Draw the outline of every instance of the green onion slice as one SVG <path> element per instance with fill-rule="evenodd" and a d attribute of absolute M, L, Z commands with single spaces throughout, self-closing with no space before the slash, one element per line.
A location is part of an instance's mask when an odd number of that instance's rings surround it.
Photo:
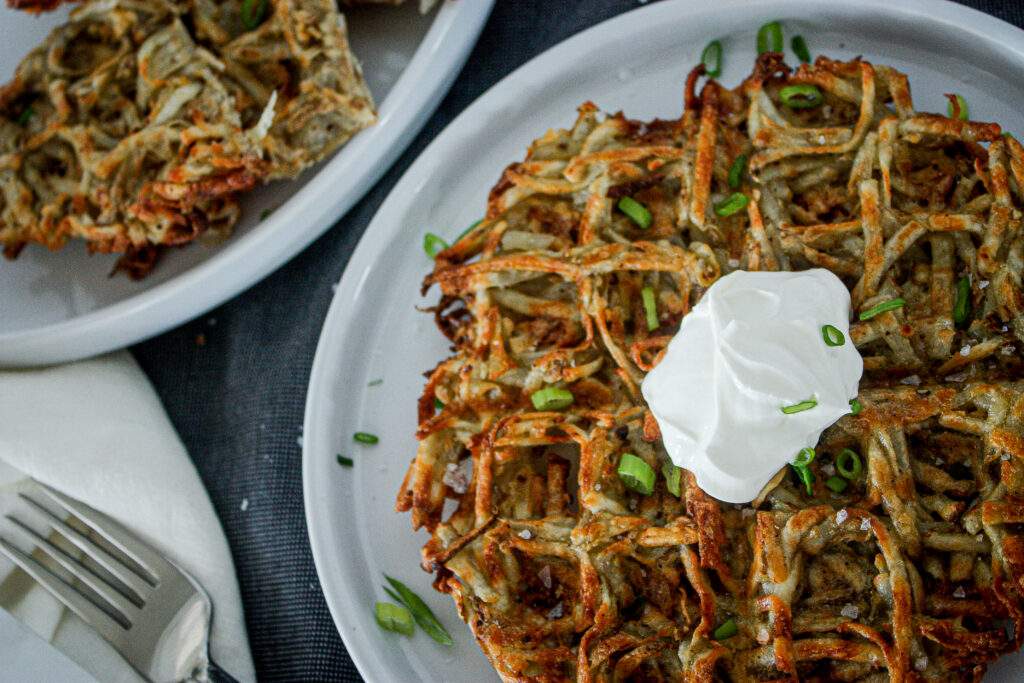
<path fill-rule="evenodd" d="M 338 464 L 345 467 L 351 467 L 354 465 L 354 461 L 350 458 L 347 457 L 340 454 L 337 454 L 336 456 Z"/>
<path fill-rule="evenodd" d="M 624 485 L 628 488 L 643 495 L 649 495 L 653 493 L 656 475 L 653 469 L 641 458 L 631 453 L 622 453 L 618 470 L 618 474 Z"/>
<path fill-rule="evenodd" d="M 353 436 L 354 440 L 360 443 L 367 444 L 375 444 L 379 442 L 379 438 L 375 435 L 369 433 L 361 432 L 356 432 Z"/>
<path fill-rule="evenodd" d="M 747 159 L 746 159 L 745 155 L 739 155 L 731 166 L 728 175 L 728 183 L 730 187 L 734 189 L 738 188 L 741 182 Z"/>
<path fill-rule="evenodd" d="M 834 347 L 837 346 L 842 346 L 845 342 L 845 336 L 839 329 L 831 325 L 827 324 L 822 327 L 822 334 L 826 345 Z"/>
<path fill-rule="evenodd" d="M 783 49 L 783 37 L 781 25 L 778 21 L 773 21 L 762 26 L 759 30 L 757 36 L 757 48 L 759 54 L 771 51 L 780 53 Z"/>
<path fill-rule="evenodd" d="M 263 21 L 266 13 L 267 5 L 267 0 L 245 0 L 241 12 L 241 19 L 244 26 L 250 30 L 257 28 Z"/>
<path fill-rule="evenodd" d="M 860 413 L 863 407 L 862 404 L 857 400 L 855 399 L 850 401 L 851 414 L 856 415 Z"/>
<path fill-rule="evenodd" d="M 825 486 L 836 493 L 842 493 L 850 483 L 845 479 L 838 476 L 832 476 L 825 481 Z"/>
<path fill-rule="evenodd" d="M 792 38 L 791 42 L 791 46 L 795 54 L 801 62 L 808 63 L 811 61 L 811 56 L 804 39 L 801 34 Z"/>
<path fill-rule="evenodd" d="M 372 381 L 367 384 L 368 387 L 377 386 L 383 383 L 383 379 L 377 379 Z"/>
<path fill-rule="evenodd" d="M 414 628 L 413 620 L 409 610 L 401 606 L 388 603 L 377 602 L 375 606 L 377 622 L 384 628 L 407 635 L 412 635 Z"/>
<path fill-rule="evenodd" d="M 807 400 L 796 404 L 782 407 L 781 410 L 783 414 L 793 414 L 809 410 L 817 406 L 817 401 L 811 400 Z"/>
<path fill-rule="evenodd" d="M 17 122 L 20 127 L 25 127 L 34 114 L 34 110 L 32 106 L 28 106 L 22 113 L 19 117 Z"/>
<path fill-rule="evenodd" d="M 655 294 L 652 287 L 644 287 L 641 291 L 642 300 L 645 311 L 647 327 L 648 331 L 652 331 L 658 329 L 660 325 L 658 318 L 656 304 Z"/>
<path fill-rule="evenodd" d="M 840 475 L 847 479 L 856 479 L 863 473 L 863 464 L 860 456 L 855 452 L 850 449 L 843 448 L 837 456 L 835 463 L 836 468 Z"/>
<path fill-rule="evenodd" d="M 668 491 L 677 498 L 681 498 L 681 477 L 682 469 L 670 463 L 665 463 L 662 468 L 662 473 L 666 481 Z"/>
<path fill-rule="evenodd" d="M 423 244 L 425 252 L 433 259 L 442 251 L 450 246 L 441 238 L 434 234 L 429 232 L 424 235 L 424 242 Z"/>
<path fill-rule="evenodd" d="M 730 618 L 713 631 L 712 637 L 716 640 L 722 640 L 730 638 L 734 636 L 738 633 L 738 628 L 733 618 Z"/>
<path fill-rule="evenodd" d="M 792 465 L 793 468 L 797 473 L 800 479 L 806 485 L 806 491 L 808 495 L 812 495 L 812 484 L 815 480 L 815 478 L 808 466 L 798 466 Z"/>
<path fill-rule="evenodd" d="M 704 49 L 701 56 L 701 61 L 705 66 L 705 72 L 710 77 L 716 78 L 721 75 L 722 65 L 722 45 L 720 41 L 714 40 L 709 43 Z"/>
<path fill-rule="evenodd" d="M 272 211 L 271 209 L 264 209 L 261 213 L 259 218 L 260 222 L 264 220 L 271 215 Z"/>
<path fill-rule="evenodd" d="M 572 405 L 574 401 L 574 395 L 569 390 L 552 387 L 547 387 L 534 392 L 531 396 L 531 400 L 536 410 L 544 411 L 561 410 Z"/>
<path fill-rule="evenodd" d="M 727 198 L 719 202 L 714 205 L 714 210 L 718 215 L 725 216 L 729 216 L 739 211 L 747 206 L 749 202 L 749 198 L 743 193 L 738 192 L 731 195 Z"/>
<path fill-rule="evenodd" d="M 792 464 L 797 467 L 805 467 L 815 460 L 815 450 L 810 447 L 805 447 L 799 451 L 797 456 Z"/>
<path fill-rule="evenodd" d="M 947 95 L 950 98 L 948 104 L 948 114 L 950 118 L 954 118 L 965 121 L 968 120 L 968 110 L 965 98 L 959 94 Z"/>
<path fill-rule="evenodd" d="M 1010 139 L 1016 139 L 1011 133 L 1007 131 L 1002 133 L 1003 136 Z"/>
<path fill-rule="evenodd" d="M 423 600 L 405 585 L 399 581 L 385 575 L 386 579 L 395 590 L 404 606 L 409 610 L 418 625 L 434 640 L 445 645 L 452 645 L 453 641 L 450 635 L 437 619 Z"/>
<path fill-rule="evenodd" d="M 436 397 L 434 399 L 434 403 L 435 411 L 439 411 L 443 409 L 446 405 Z"/>
<path fill-rule="evenodd" d="M 783 87 L 780 91 L 780 97 L 783 103 L 791 108 L 798 109 L 812 108 L 821 104 L 823 100 L 823 96 L 820 90 L 816 86 L 808 84 L 796 84 Z"/>
<path fill-rule="evenodd" d="M 965 276 L 960 279 L 957 284 L 957 296 L 953 311 L 953 321 L 958 324 L 964 322 L 969 316 L 972 308 L 971 295 L 971 285 L 969 276 Z"/>
<path fill-rule="evenodd" d="M 864 321 L 871 319 L 885 312 L 900 309 L 906 304 L 905 299 L 901 298 L 895 298 L 879 304 L 859 314 L 859 320 Z"/>
<path fill-rule="evenodd" d="M 651 225 L 652 217 L 649 211 L 640 203 L 630 197 L 622 197 L 617 204 L 617 207 L 630 218 L 642 229 L 646 229 Z"/>

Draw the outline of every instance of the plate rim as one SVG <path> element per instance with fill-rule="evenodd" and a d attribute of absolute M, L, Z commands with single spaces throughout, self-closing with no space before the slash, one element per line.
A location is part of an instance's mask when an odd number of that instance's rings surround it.
<path fill-rule="evenodd" d="M 329 536 L 328 510 L 317 507 L 337 494 L 330 472 L 338 467 L 333 463 L 331 442 L 322 440 L 317 428 L 325 421 L 319 414 L 329 415 L 333 399 L 330 391 L 336 375 L 326 373 L 334 365 L 343 366 L 345 326 L 359 316 L 358 296 L 388 245 L 404 235 L 406 229 L 390 219 L 401 216 L 421 185 L 428 181 L 431 169 L 442 163 L 438 154 L 460 136 L 460 128 L 488 110 L 488 105 L 517 83 L 534 84 L 549 61 L 556 63 L 586 42 L 598 42 L 628 24 L 640 24 L 687 15 L 721 13 L 724 8 L 771 7 L 784 11 L 818 12 L 826 8 L 854 7 L 865 12 L 883 12 L 911 17 L 927 15 L 929 19 L 962 33 L 984 35 L 988 42 L 1013 51 L 1024 67 L 1024 29 L 983 11 L 949 0 L 905 0 L 895 6 L 888 0 L 718 0 L 710 9 L 704 0 L 665 0 L 633 8 L 600 22 L 566 38 L 531 58 L 484 91 L 452 120 L 420 153 L 388 193 L 354 250 L 338 284 L 322 326 L 309 376 L 303 422 L 302 477 L 305 519 L 310 546 L 324 598 L 347 651 L 362 676 L 369 681 L 391 681 L 369 665 L 380 656 L 370 656 L 373 649 L 349 617 L 359 595 L 345 586 L 343 578 L 330 574 L 331 552 L 338 556 L 333 537 Z"/>
<path fill-rule="evenodd" d="M 141 342 L 200 316 L 264 279 L 316 240 L 355 205 L 385 173 L 424 126 L 451 87 L 483 29 L 495 0 L 465 0 L 458 2 L 442 2 L 410 60 L 377 109 L 378 123 L 354 135 L 308 182 L 282 204 L 258 227 L 207 259 L 153 287 L 90 311 L 55 322 L 0 333 L 0 367 L 38 366 L 78 360 Z M 348 177 L 344 191 L 337 194 L 336 180 Z M 307 206 L 323 207 L 310 216 Z M 433 87 L 423 88 L 423 82 L 433 83 Z M 377 157 L 367 164 L 367 157 Z"/>

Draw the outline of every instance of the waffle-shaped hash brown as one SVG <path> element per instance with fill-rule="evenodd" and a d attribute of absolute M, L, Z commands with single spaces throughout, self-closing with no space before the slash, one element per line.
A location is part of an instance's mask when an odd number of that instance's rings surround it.
<path fill-rule="evenodd" d="M 225 0 L 94 0 L 83 4 L 19 65 L 13 81 L 0 90 L 0 244 L 12 259 L 30 242 L 58 249 L 70 239 L 85 239 L 91 251 L 123 253 L 118 267 L 136 278 L 148 272 L 163 247 L 183 244 L 202 236 L 214 240 L 224 238 L 239 218 L 238 194 L 267 180 L 294 177 L 304 168 L 326 157 L 346 139 L 375 120 L 371 98 L 348 46 L 344 21 L 331 0 L 271 0 L 264 21 L 250 31 L 241 20 L 242 3 Z"/>
<path fill-rule="evenodd" d="M 777 54 L 766 54 L 742 86 L 729 91 L 711 79 L 697 94 L 700 67 L 687 81 L 685 113 L 676 121 L 639 122 L 584 106 L 573 129 L 551 131 L 531 145 L 526 161 L 509 166 L 490 195 L 485 219 L 439 255 L 423 286 L 439 285 L 443 296 L 433 312 L 455 352 L 432 371 L 419 404 L 419 447 L 395 506 L 432 534 L 421 558 L 439 590 L 449 593 L 499 675 L 506 681 L 946 681 L 979 680 L 989 662 L 1018 649 L 1024 637 L 1024 418 L 1021 216 L 1024 148 L 994 125 L 914 112 L 905 75 L 861 60 L 843 63 L 822 58 L 791 73 Z M 678 498 L 661 475 L 650 497 L 627 488 L 616 473 L 623 453 L 634 453 L 660 473 L 668 458 L 638 387 L 701 294 L 723 273 L 735 270 L 796 270 L 828 267 L 850 287 L 855 314 L 899 296 L 906 305 L 851 326 L 851 336 L 865 359 L 858 414 L 845 416 L 821 435 L 810 494 L 787 466 L 750 505 L 723 504 L 707 496 L 684 470 Z M 865 470 L 839 495 L 824 485 L 844 447 L 861 454 Z M 788 84 L 814 84 L 825 97 L 815 109 L 791 109 L 780 102 L 779 89 Z M 575 402 L 563 411 L 537 412 L 529 397 L 548 386 L 571 389 Z M 627 195 L 644 205 L 653 217 L 645 230 L 615 207 Z M 752 199 L 745 210 L 723 217 L 713 207 L 738 190 Z M 640 291 L 655 289 L 659 327 L 649 332 Z M 729 185 L 729 171 L 741 154 L 747 161 L 738 189 Z M 714 630 L 732 618 L 736 635 L 716 640 Z"/>

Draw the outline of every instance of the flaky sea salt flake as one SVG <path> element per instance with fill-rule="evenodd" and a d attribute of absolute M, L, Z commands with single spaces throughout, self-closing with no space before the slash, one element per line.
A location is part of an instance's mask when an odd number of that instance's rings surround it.
<path fill-rule="evenodd" d="M 966 591 L 962 586 L 958 586 L 953 592 L 953 596 L 958 599 L 964 599 L 966 596 Z"/>
<path fill-rule="evenodd" d="M 530 540 L 533 536 L 532 532 L 528 529 L 524 529 L 517 534 L 521 538 L 525 540 Z"/>
<path fill-rule="evenodd" d="M 836 521 L 837 525 L 842 524 L 848 519 L 848 512 L 844 509 L 840 509 L 836 514 Z"/>
<path fill-rule="evenodd" d="M 840 614 L 845 617 L 852 619 L 856 619 L 859 614 L 859 608 L 852 604 L 848 603 L 841 609 Z"/>
<path fill-rule="evenodd" d="M 900 384 L 904 385 L 908 385 L 915 386 L 920 385 L 921 379 L 919 375 L 915 374 L 904 378 L 900 380 Z"/>
<path fill-rule="evenodd" d="M 540 580 L 545 588 L 551 588 L 552 584 L 552 579 L 550 566 L 546 565 L 538 572 L 537 576 Z"/>
<path fill-rule="evenodd" d="M 557 619 L 562 617 L 564 613 L 563 603 L 561 601 L 555 605 L 549 612 L 545 614 L 545 618 L 549 620 Z"/>
<path fill-rule="evenodd" d="M 865 531 L 869 531 L 871 528 L 871 520 L 866 517 L 861 520 L 860 530 Z"/>

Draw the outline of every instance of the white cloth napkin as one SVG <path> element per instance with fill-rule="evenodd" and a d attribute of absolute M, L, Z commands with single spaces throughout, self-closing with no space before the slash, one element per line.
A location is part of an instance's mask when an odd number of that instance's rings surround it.
<path fill-rule="evenodd" d="M 147 378 L 127 352 L 123 351 L 95 359 L 43 369 L 0 372 L 0 498 L 16 487 L 29 475 L 115 518 L 189 571 L 209 592 L 215 609 L 210 643 L 212 659 L 241 681 L 255 680 L 237 580 L 227 543 L 206 491 Z M 0 556 L 0 605 L 55 645 L 101 681 L 139 681 L 143 680 L 97 634 Z"/>

